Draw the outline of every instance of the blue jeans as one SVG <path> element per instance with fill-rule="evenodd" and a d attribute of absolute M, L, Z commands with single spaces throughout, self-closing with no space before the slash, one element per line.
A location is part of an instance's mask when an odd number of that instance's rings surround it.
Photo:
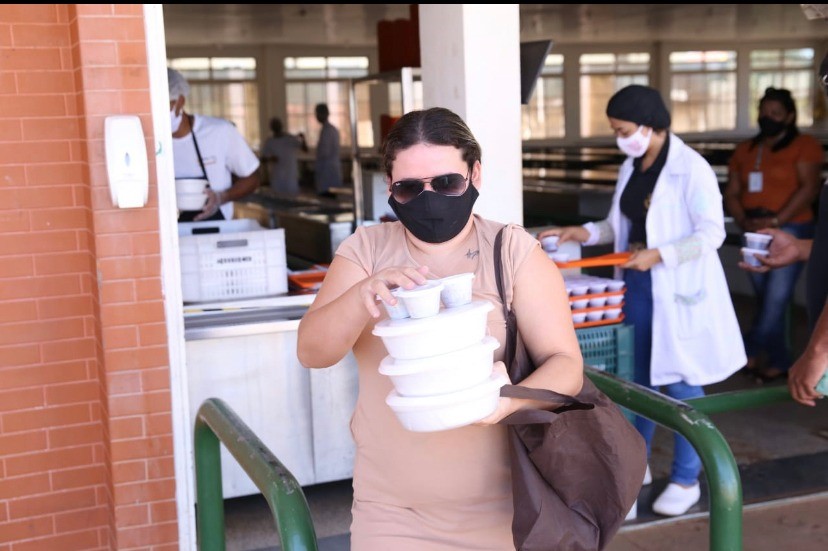
<path fill-rule="evenodd" d="M 660 390 L 651 385 L 650 375 L 653 313 L 652 280 L 650 271 L 625 270 L 624 277 L 626 287 L 624 311 L 625 322 L 634 326 L 634 382 L 655 390 Z M 694 448 L 682 435 L 674 433 L 674 452 L 670 480 L 683 485 L 694 485 L 698 479 L 702 465 L 701 460 Z M 701 386 L 690 385 L 684 382 L 678 382 L 664 386 L 660 391 L 677 400 L 682 400 L 704 396 L 704 392 Z M 657 425 L 651 420 L 641 416 L 636 416 L 635 426 L 646 442 L 648 458 L 651 451 L 651 442 Z"/>
<path fill-rule="evenodd" d="M 748 272 L 757 300 L 757 310 L 745 340 L 746 351 L 749 358 L 756 358 L 763 352 L 767 353 L 770 367 L 786 371 L 791 367 L 791 353 L 786 336 L 786 310 L 790 302 L 799 276 L 804 266 L 804 262 L 798 262 L 785 267 L 776 269 L 763 274 Z M 813 237 L 814 225 L 810 223 L 788 223 L 779 228 L 801 239 Z"/>

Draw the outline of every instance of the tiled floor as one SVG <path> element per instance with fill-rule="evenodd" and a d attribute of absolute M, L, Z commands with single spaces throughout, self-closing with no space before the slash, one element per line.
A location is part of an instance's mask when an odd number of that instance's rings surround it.
<path fill-rule="evenodd" d="M 726 439 L 739 466 L 743 492 L 743 550 L 748 551 L 775 551 L 781 549 L 808 551 L 828 548 L 828 400 L 813 409 L 788 402 L 754 409 L 712 414 L 710 418 Z M 627 522 L 609 545 L 606 551 L 635 551 L 700 550 L 709 548 L 709 519 L 706 487 L 701 502 L 686 515 L 677 519 L 658 517 L 648 508 L 656 493 L 666 482 L 671 460 L 672 432 L 659 426 L 653 444 L 651 467 L 655 479 L 652 486 L 643 489 L 639 501 L 638 518 Z M 347 534 L 350 521 L 350 480 L 306 487 L 304 491 L 312 513 L 320 551 L 349 551 Z M 279 541 L 270 512 L 261 495 L 226 500 L 227 549 L 231 551 L 278 550 Z M 758 383 L 738 373 L 725 381 L 707 388 L 708 394 L 755 387 Z M 791 336 L 798 351 L 804 342 L 804 314 L 797 310 L 794 314 L 795 326 Z M 745 323 L 753 307 L 748 299 L 735 298 L 741 320 Z"/>

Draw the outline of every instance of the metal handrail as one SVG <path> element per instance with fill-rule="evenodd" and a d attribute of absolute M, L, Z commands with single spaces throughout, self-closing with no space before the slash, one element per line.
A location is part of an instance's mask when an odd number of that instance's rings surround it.
<path fill-rule="evenodd" d="M 708 483 L 710 502 L 710 532 L 709 539 L 711 551 L 742 551 L 742 490 L 738 468 L 731 450 L 723 436 L 708 417 L 704 413 L 682 401 L 676 400 L 646 387 L 619 378 L 591 367 L 586 367 L 585 372 L 596 385 L 616 403 L 650 419 L 681 434 L 692 444 L 701 458 Z"/>
<path fill-rule="evenodd" d="M 196 416 L 194 434 L 197 507 L 197 529 L 199 548 L 203 551 L 224 551 L 226 547 L 220 452 L 222 442 L 265 497 L 273 515 L 283 551 L 317 551 L 317 540 L 308 505 L 301 486 L 292 474 L 274 455 L 226 403 L 217 398 L 209 398 L 202 403 Z"/>

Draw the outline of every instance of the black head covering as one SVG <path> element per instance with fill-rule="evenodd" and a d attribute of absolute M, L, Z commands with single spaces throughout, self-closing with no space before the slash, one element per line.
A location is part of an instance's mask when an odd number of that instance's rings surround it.
<path fill-rule="evenodd" d="M 606 112 L 608 117 L 631 122 L 658 130 L 669 128 L 671 121 L 670 114 L 666 107 L 660 94 L 656 89 L 646 86 L 633 84 L 622 88 L 611 97 L 607 105 Z"/>
<path fill-rule="evenodd" d="M 828 93 L 828 54 L 826 54 L 821 63 L 819 73 L 820 81 L 826 93 Z"/>

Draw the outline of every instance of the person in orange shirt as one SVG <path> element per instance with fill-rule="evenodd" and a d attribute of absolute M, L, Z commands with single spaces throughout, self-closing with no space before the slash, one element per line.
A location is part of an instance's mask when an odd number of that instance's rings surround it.
<path fill-rule="evenodd" d="M 814 228 L 813 204 L 819 192 L 821 170 L 824 159 L 822 144 L 812 136 L 800 133 L 796 125 L 797 111 L 790 90 L 769 87 L 759 102 L 759 134 L 738 144 L 729 162 L 729 179 L 724 194 L 726 209 L 743 231 L 752 232 L 767 228 L 780 228 L 799 238 L 808 239 L 813 236 Z M 745 341 L 748 358 L 746 370 L 763 382 L 786 377 L 791 364 L 791 353 L 785 335 L 785 310 L 792 296 L 804 263 L 798 262 L 784 268 L 765 273 L 748 273 L 759 304 Z M 767 354 L 767 365 L 760 368 L 759 361 L 763 354 Z"/>

